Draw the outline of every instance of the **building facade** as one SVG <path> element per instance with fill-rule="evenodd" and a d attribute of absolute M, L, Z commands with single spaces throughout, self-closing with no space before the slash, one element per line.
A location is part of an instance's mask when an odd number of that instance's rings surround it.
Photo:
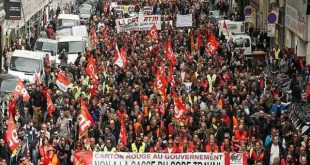
<path fill-rule="evenodd" d="M 286 1 L 285 10 L 285 44 L 286 47 L 294 49 L 296 55 L 302 57 L 306 57 L 307 63 L 309 63 L 310 61 L 310 35 L 309 30 L 310 26 L 309 25 L 310 21 L 308 13 L 307 13 L 309 1 L 305 0 L 295 1 L 297 0 L 288 0 Z"/>

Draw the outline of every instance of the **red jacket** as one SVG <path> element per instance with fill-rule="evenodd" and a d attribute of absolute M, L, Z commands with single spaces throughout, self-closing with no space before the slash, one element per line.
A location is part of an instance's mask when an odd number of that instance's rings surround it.
<path fill-rule="evenodd" d="M 206 152 L 219 152 L 219 148 L 217 144 L 214 144 L 213 149 L 212 148 L 210 143 L 207 143 L 206 148 Z"/>
<path fill-rule="evenodd" d="M 174 147 L 173 146 L 171 153 L 179 153 L 179 152 L 178 148 Z M 169 153 L 168 148 L 167 146 L 164 151 L 164 153 Z"/>
<path fill-rule="evenodd" d="M 252 153 L 252 158 L 256 161 L 263 161 L 265 156 L 265 150 L 263 149 L 262 148 L 260 154 L 257 153 L 255 149 Z"/>

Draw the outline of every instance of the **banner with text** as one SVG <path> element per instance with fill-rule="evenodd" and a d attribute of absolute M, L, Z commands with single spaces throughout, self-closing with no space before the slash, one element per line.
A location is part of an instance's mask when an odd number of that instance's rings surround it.
<path fill-rule="evenodd" d="M 101 152 L 81 151 L 77 151 L 73 153 L 74 157 L 73 164 L 76 165 L 86 164 L 89 165 L 247 165 L 246 161 L 243 160 L 243 154 L 241 153 L 181 153 L 177 154 L 161 153 L 127 153 L 121 152 L 117 153 L 107 152 Z"/>
<path fill-rule="evenodd" d="M 224 153 L 191 153 L 173 154 L 151 153 L 117 153 L 113 154 L 111 153 L 93 152 L 93 160 L 92 165 L 209 165 L 213 164 L 220 165 L 224 165 L 225 163 Z M 106 163 L 108 159 L 109 163 L 107 164 Z"/>
<path fill-rule="evenodd" d="M 138 31 L 149 31 L 154 24 L 155 24 L 158 30 L 161 30 L 161 16 L 157 15 L 140 15 L 142 16 L 137 16 L 129 18 L 121 19 L 116 19 L 116 27 L 118 34 L 119 32 Z"/>

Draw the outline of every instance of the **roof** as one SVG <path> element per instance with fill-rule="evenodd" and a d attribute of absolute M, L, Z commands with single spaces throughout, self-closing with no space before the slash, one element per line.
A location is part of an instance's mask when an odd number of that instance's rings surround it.
<path fill-rule="evenodd" d="M 21 57 L 35 59 L 42 59 L 45 55 L 47 53 L 42 52 L 38 52 L 26 50 L 15 50 L 12 55 L 12 57 Z"/>
<path fill-rule="evenodd" d="M 80 20 L 80 19 L 79 15 L 71 14 L 59 14 L 58 19 L 69 19 L 76 20 Z"/>
<path fill-rule="evenodd" d="M 63 36 L 58 38 L 58 42 L 62 42 L 75 41 L 84 41 L 82 36 Z"/>
<path fill-rule="evenodd" d="M 52 43 L 57 43 L 57 40 L 51 39 L 42 38 L 38 38 L 37 41 L 45 42 Z"/>
<path fill-rule="evenodd" d="M 92 5 L 87 4 L 83 4 L 80 6 L 80 10 L 82 8 L 88 8 L 92 9 Z"/>
<path fill-rule="evenodd" d="M 0 82 L 7 79 L 18 79 L 18 77 L 8 74 L 0 74 Z"/>

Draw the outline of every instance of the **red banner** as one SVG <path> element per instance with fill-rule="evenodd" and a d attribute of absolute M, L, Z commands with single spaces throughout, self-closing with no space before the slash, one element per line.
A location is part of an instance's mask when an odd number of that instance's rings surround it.
<path fill-rule="evenodd" d="M 20 80 L 19 79 L 15 88 L 15 92 L 14 90 L 13 95 L 19 97 L 21 95 L 23 96 L 23 100 L 25 101 L 29 101 L 30 97 L 27 90 L 26 89 L 22 81 Z"/>
<path fill-rule="evenodd" d="M 93 155 L 92 151 L 77 151 L 79 152 L 74 152 L 73 155 L 73 165 L 91 165 L 92 163 L 92 159 Z"/>
<path fill-rule="evenodd" d="M 79 136 L 80 138 L 86 134 L 88 130 L 94 123 L 94 122 L 85 104 L 84 100 L 81 99 L 81 111 L 79 117 Z"/>

